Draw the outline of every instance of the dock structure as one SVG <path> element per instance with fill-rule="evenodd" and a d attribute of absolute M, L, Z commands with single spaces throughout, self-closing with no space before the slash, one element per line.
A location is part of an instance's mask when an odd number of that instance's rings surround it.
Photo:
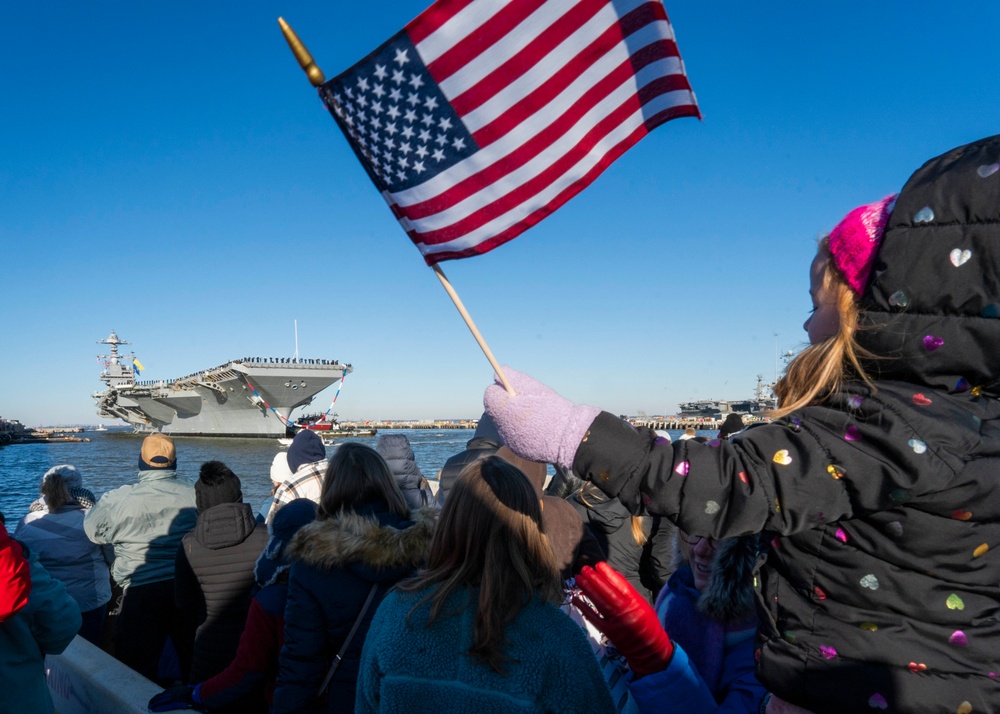
<path fill-rule="evenodd" d="M 17 441 L 27 433 L 27 429 L 20 421 L 14 420 L 10 420 L 0 417 L 0 446 L 13 443 Z"/>
<path fill-rule="evenodd" d="M 674 416 L 669 417 L 631 418 L 625 419 L 632 425 L 638 427 L 642 426 L 656 430 L 676 430 L 683 431 L 689 428 L 697 430 L 718 430 L 724 420 L 711 418 L 685 418 Z"/>
<path fill-rule="evenodd" d="M 90 442 L 89 438 L 74 436 L 70 435 L 84 432 L 84 427 L 50 427 L 28 428 L 18 421 L 7 420 L 0 418 L 0 446 L 12 444 L 75 442 Z"/>
<path fill-rule="evenodd" d="M 666 416 L 654 416 L 652 417 L 622 417 L 635 427 L 646 427 L 656 430 L 677 430 L 681 431 L 692 428 L 698 431 L 705 430 L 719 430 L 726 418 Z M 747 414 L 741 414 L 743 421 L 747 425 L 769 421 L 768 419 L 758 416 Z"/>

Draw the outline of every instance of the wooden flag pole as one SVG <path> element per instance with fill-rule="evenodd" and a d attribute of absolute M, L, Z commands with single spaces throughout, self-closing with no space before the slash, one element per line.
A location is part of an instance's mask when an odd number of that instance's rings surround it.
<path fill-rule="evenodd" d="M 435 264 L 432 268 L 482 350 L 490 363 L 505 389 L 511 396 L 515 396 L 516 392 L 505 376 L 499 365 L 456 292 L 444 274 L 439 265 Z"/>
<path fill-rule="evenodd" d="M 513 397 L 516 393 L 514 389 L 507 379 L 495 358 L 459 297 L 439 266 L 436 263 L 433 267 L 434 271 L 499 378 L 506 391 Z M 318 87 L 324 83 L 326 77 L 316 64 L 311 54 L 296 34 L 283 18 L 279 17 L 278 23 L 287 42 L 293 54 L 313 86 Z"/>

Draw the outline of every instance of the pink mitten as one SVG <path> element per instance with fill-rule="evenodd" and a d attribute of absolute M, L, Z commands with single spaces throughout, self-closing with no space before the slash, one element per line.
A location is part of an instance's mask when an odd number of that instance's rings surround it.
<path fill-rule="evenodd" d="M 515 397 L 506 391 L 497 378 L 486 390 L 484 400 L 485 410 L 494 421 L 506 445 L 518 455 L 531 461 L 556 464 L 571 468 L 577 449 L 600 410 L 594 407 L 573 404 L 542 383 L 505 366 L 502 371 L 516 392 Z"/>

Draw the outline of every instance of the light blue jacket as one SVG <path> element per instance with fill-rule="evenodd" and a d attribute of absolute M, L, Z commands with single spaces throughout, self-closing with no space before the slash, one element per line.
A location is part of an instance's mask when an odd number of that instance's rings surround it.
<path fill-rule="evenodd" d="M 45 654 L 58 654 L 65 650 L 80 628 L 82 620 L 79 608 L 61 583 L 53 578 L 40 563 L 38 556 L 29 550 L 28 556 L 30 568 L 31 589 L 27 605 L 0 625 L 0 714 L 50 714 L 55 710 L 46 683 L 44 660 Z"/>
<path fill-rule="evenodd" d="M 197 515 L 194 487 L 188 482 L 178 478 L 172 469 L 138 471 L 138 482 L 120 487 L 104 494 L 84 518 L 84 528 L 91 541 L 100 544 L 111 544 L 114 548 L 115 558 L 112 568 L 112 574 L 116 582 L 125 589 L 130 585 L 142 585 L 173 579 L 177 551 L 183 536 L 195 526 Z"/>
<path fill-rule="evenodd" d="M 105 605 L 111 598 L 109 569 L 101 547 L 89 540 L 83 528 L 84 508 L 74 504 L 65 506 L 53 513 L 46 510 L 29 512 L 18 526 L 14 537 L 29 547 L 38 557 L 51 576 L 63 583 L 69 594 L 77 603 L 82 611 L 86 612 Z"/>

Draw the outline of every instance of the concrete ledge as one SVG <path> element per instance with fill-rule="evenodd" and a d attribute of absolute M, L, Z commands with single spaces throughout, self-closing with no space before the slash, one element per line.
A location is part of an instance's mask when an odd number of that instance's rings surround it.
<path fill-rule="evenodd" d="M 131 714 L 146 713 L 149 699 L 163 689 L 121 663 L 78 635 L 61 655 L 50 655 L 45 658 L 46 675 L 56 712 L 60 714 Z"/>

